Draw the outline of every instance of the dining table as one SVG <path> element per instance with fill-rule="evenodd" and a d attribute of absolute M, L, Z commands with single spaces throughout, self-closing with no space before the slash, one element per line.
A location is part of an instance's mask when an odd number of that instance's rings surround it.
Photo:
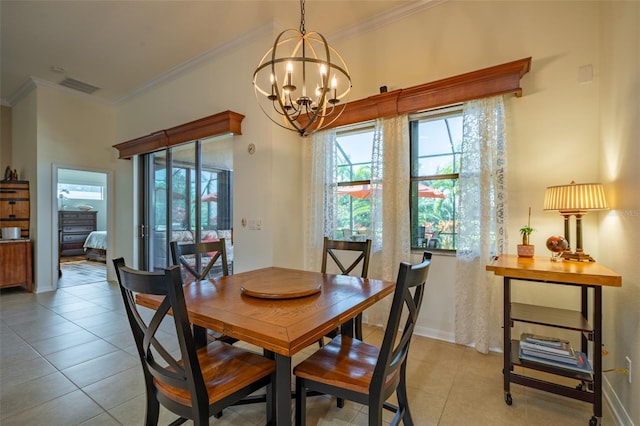
<path fill-rule="evenodd" d="M 329 332 L 340 328 L 344 334 L 352 335 L 354 317 L 392 293 L 396 282 L 344 275 L 339 275 L 277 267 L 269 267 L 205 280 L 191 282 L 184 285 L 185 300 L 190 320 L 195 327 L 216 331 L 230 337 L 258 346 L 275 359 L 276 367 L 273 401 L 275 405 L 275 424 L 279 426 L 292 425 L 291 385 L 292 356 L 318 341 Z M 160 298 L 146 295 L 138 295 L 135 303 L 155 310 L 159 306 Z M 196 338 L 206 338 L 206 333 L 197 333 Z"/>

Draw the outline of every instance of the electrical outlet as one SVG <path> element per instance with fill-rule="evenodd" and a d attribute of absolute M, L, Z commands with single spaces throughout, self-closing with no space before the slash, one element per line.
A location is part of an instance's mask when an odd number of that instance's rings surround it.
<path fill-rule="evenodd" d="M 628 383 L 632 383 L 632 364 L 630 359 L 627 355 L 625 358 L 625 367 L 627 371 Z"/>

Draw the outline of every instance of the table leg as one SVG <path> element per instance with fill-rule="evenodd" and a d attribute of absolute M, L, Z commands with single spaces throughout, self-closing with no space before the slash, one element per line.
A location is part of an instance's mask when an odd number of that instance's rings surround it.
<path fill-rule="evenodd" d="M 275 383 L 275 424 L 279 426 L 290 426 L 292 423 L 291 414 L 291 358 L 286 356 L 275 353 L 276 366 Z"/>
<path fill-rule="evenodd" d="M 504 351 L 503 360 L 503 367 L 504 393 L 505 401 L 508 405 L 512 405 L 512 397 L 510 393 L 511 369 L 511 307 L 510 284 L 510 277 L 504 277 L 503 302 L 503 347 Z"/>
<path fill-rule="evenodd" d="M 196 347 L 197 348 L 201 348 L 206 346 L 208 342 L 207 339 L 207 329 L 197 325 L 193 325 L 193 332 L 194 340 Z"/>
<path fill-rule="evenodd" d="M 594 348 L 593 358 L 594 368 L 594 413 L 595 417 L 602 417 L 602 286 L 594 286 L 594 314 L 593 318 L 594 340 L 593 344 Z"/>
<path fill-rule="evenodd" d="M 346 335 L 350 337 L 354 337 L 354 331 L 355 323 L 354 319 L 351 319 L 346 322 L 342 324 L 340 328 L 340 332 L 342 335 Z"/>

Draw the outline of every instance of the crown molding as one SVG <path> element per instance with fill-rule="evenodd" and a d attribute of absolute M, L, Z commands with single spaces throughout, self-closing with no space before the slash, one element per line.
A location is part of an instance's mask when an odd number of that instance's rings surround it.
<path fill-rule="evenodd" d="M 109 106 L 111 103 L 91 95 L 50 82 L 36 77 L 30 76 L 8 100 L 9 106 L 13 107 L 15 105 L 25 96 L 33 90 L 39 87 L 43 87 L 81 98 L 92 102 Z"/>
<path fill-rule="evenodd" d="M 156 87 L 179 77 L 205 63 L 242 45 L 248 40 L 273 32 L 275 24 L 272 20 L 262 25 L 196 57 L 173 68 L 141 86 L 138 87 L 125 96 L 115 101 L 113 105 L 124 103 L 151 90 Z"/>
<path fill-rule="evenodd" d="M 364 32 L 368 32 L 428 9 L 450 1 L 448 0 L 421 0 L 419 1 L 412 1 L 404 4 L 396 8 L 377 15 L 365 21 L 351 26 L 327 36 L 327 40 L 333 42 L 343 39 L 349 38 Z"/>
<path fill-rule="evenodd" d="M 279 28 L 286 28 L 276 19 L 272 19 L 258 27 L 237 37 L 222 45 L 204 53 L 160 75 L 147 83 L 136 88 L 130 93 L 114 102 L 115 106 L 126 102 L 151 90 L 156 87 L 181 76 L 193 69 L 239 46 L 252 39 L 275 34 Z M 328 40 L 337 40 L 356 35 L 364 31 L 369 31 L 446 2 L 450 0 L 422 0 L 414 1 L 373 17 L 365 22 L 348 27 L 328 37 Z"/>
<path fill-rule="evenodd" d="M 36 88 L 36 79 L 33 77 L 29 77 L 18 89 L 8 100 L 9 106 L 13 107 L 25 96 L 29 93 Z"/>
<path fill-rule="evenodd" d="M 165 83 L 178 78 L 201 65 L 242 45 L 252 39 L 275 34 L 278 28 L 284 28 L 276 19 L 270 19 L 260 26 L 233 39 L 161 74 L 150 81 L 136 88 L 128 94 L 112 102 L 103 100 L 94 95 L 90 95 L 33 77 L 29 78 L 8 100 L 0 99 L 4 106 L 13 106 L 23 97 L 36 87 L 46 87 L 84 98 L 103 104 L 115 107 L 147 92 Z M 389 11 L 377 15 L 363 22 L 345 28 L 327 36 L 327 40 L 334 41 L 351 37 L 380 27 L 449 1 L 450 0 L 420 0 L 409 2 Z"/>

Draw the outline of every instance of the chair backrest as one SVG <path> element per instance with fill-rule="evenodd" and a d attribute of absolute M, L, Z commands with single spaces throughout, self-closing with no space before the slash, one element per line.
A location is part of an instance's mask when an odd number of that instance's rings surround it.
<path fill-rule="evenodd" d="M 327 273 L 327 261 L 329 256 L 340 270 L 342 275 L 349 275 L 351 271 L 355 269 L 362 262 L 362 267 L 361 278 L 367 278 L 371 248 L 371 238 L 364 241 L 355 241 L 331 240 L 327 237 L 324 237 L 324 242 L 322 262 L 321 273 Z M 338 254 L 341 251 L 348 251 L 361 252 L 354 261 L 346 266 L 340 261 Z"/>
<path fill-rule="evenodd" d="M 426 247 L 429 248 L 438 248 L 440 247 L 440 243 L 439 236 L 440 235 L 442 231 L 438 230 L 439 231 L 434 231 L 431 237 L 427 239 Z"/>
<path fill-rule="evenodd" d="M 179 267 L 173 266 L 159 272 L 138 271 L 126 266 L 123 258 L 113 259 L 113 261 L 125 307 L 144 372 L 148 388 L 154 386 L 152 382 L 154 378 L 158 386 L 168 386 L 185 390 L 190 395 L 191 405 L 196 412 L 209 411 L 208 395 L 196 353 L 196 348 L 187 313 Z M 146 320 L 148 312 L 141 313 L 142 308 L 135 303 L 135 293 L 163 296 L 162 302 L 150 320 Z M 172 333 L 162 333 L 162 343 L 156 336 L 165 317 L 175 323 L 177 343 L 180 351 L 180 358 L 174 357 L 170 352 L 175 349 L 176 341 L 171 339 Z M 153 392 L 161 403 L 170 407 L 174 402 L 164 398 L 160 392 Z"/>
<path fill-rule="evenodd" d="M 173 264 L 182 267 L 192 275 L 198 281 L 206 279 L 216 262 L 221 259 L 222 275 L 225 276 L 229 275 L 225 238 L 221 238 L 219 241 L 215 241 L 195 243 L 186 243 L 182 244 L 175 241 L 170 242 L 170 247 Z M 202 266 L 206 260 L 206 265 Z"/>
<path fill-rule="evenodd" d="M 425 285 L 431 261 L 431 253 L 425 252 L 423 261 L 415 266 L 403 261 L 400 265 L 390 312 L 382 343 L 378 360 L 373 375 L 370 387 L 370 395 L 376 395 L 384 401 L 394 392 L 401 377 L 401 369 L 406 368 L 406 361 L 413 332 L 422 303 Z M 403 327 L 401 327 L 403 317 L 407 317 Z"/>

